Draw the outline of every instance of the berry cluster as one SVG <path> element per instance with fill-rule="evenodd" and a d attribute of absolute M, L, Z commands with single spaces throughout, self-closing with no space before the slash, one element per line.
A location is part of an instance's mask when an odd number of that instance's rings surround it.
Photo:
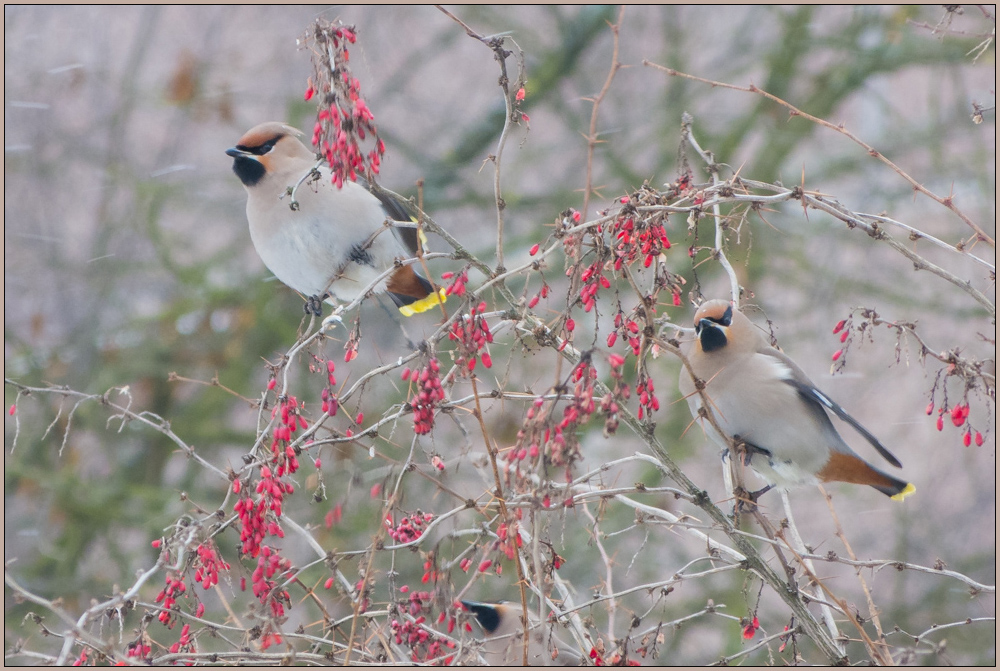
<path fill-rule="evenodd" d="M 447 618 L 447 630 L 448 634 L 452 634 L 454 630 L 457 623 L 457 618 L 453 615 L 449 615 L 446 609 L 440 613 L 437 619 L 437 624 L 444 623 Z"/>
<path fill-rule="evenodd" d="M 516 548 L 521 548 L 523 545 L 523 541 L 517 530 L 518 526 L 515 521 L 509 531 L 507 522 L 502 522 L 497 529 L 497 533 L 498 539 L 493 547 L 501 552 L 511 561 L 515 560 L 516 554 Z"/>
<path fill-rule="evenodd" d="M 745 640 L 749 640 L 754 637 L 756 632 L 760 627 L 758 619 L 755 614 L 751 619 L 744 618 L 741 620 L 742 632 L 742 636 Z"/>
<path fill-rule="evenodd" d="M 486 302 L 480 302 L 478 306 L 473 306 L 469 314 L 463 316 L 453 322 L 449 334 L 449 339 L 459 342 L 459 355 L 456 362 L 459 366 L 466 366 L 469 372 L 473 371 L 477 362 L 477 358 L 481 358 L 484 367 L 488 368 L 492 367 L 492 360 L 486 346 L 494 340 L 488 324 L 483 316 L 486 309 Z"/>
<path fill-rule="evenodd" d="M 611 286 L 610 280 L 604 274 L 604 262 L 600 260 L 593 263 L 585 269 L 581 276 L 581 281 L 583 284 L 580 295 L 583 306 L 585 312 L 590 312 L 595 306 L 598 294 L 600 288 L 609 289 Z"/>
<path fill-rule="evenodd" d="M 971 413 L 968 395 L 973 386 L 969 384 L 970 375 L 978 375 L 978 368 L 973 364 L 960 358 L 956 353 L 943 353 L 939 358 L 948 364 L 937 372 L 930 394 L 930 399 L 925 411 L 928 416 L 933 415 L 937 409 L 936 429 L 943 432 L 946 423 L 945 416 L 949 416 L 951 425 L 962 430 L 962 442 L 965 447 L 969 447 L 975 442 L 977 448 L 985 443 L 985 438 L 981 431 L 976 430 L 969 418 Z M 905 333 L 914 329 L 915 325 L 902 322 L 892 322 L 881 319 L 875 311 L 867 308 L 860 308 L 861 324 L 855 325 L 854 311 L 849 318 L 840 320 L 833 328 L 833 334 L 840 334 L 840 342 L 845 346 L 832 354 L 832 360 L 836 363 L 833 370 L 840 371 L 845 365 L 845 361 L 842 357 L 853 340 L 853 334 L 856 330 L 862 336 L 867 332 L 869 340 L 873 340 L 872 335 L 876 326 L 882 325 L 897 331 L 897 363 L 899 359 L 900 344 L 899 340 Z M 948 398 L 947 379 L 954 377 L 964 378 L 965 388 L 964 398 L 956 404 L 950 405 Z M 939 407 L 935 400 L 940 389 L 944 399 Z"/>
<path fill-rule="evenodd" d="M 508 483 L 511 475 L 510 469 L 513 465 L 518 474 L 517 464 L 529 458 L 534 464 L 543 452 L 547 462 L 559 466 L 565 466 L 569 478 L 569 468 L 580 456 L 579 443 L 575 428 L 586 423 L 596 408 L 594 400 L 594 382 L 597 372 L 588 361 L 581 361 L 569 376 L 574 385 L 570 402 L 565 405 L 559 422 L 555 423 L 552 416 L 554 406 L 546 408 L 544 397 L 536 397 L 526 413 L 525 422 L 518 431 L 515 445 L 506 453 Z"/>
<path fill-rule="evenodd" d="M 638 323 L 632 317 L 626 318 L 620 306 L 614 318 L 614 329 L 609 335 L 607 339 L 607 345 L 609 348 L 614 346 L 619 336 L 623 338 L 634 355 L 638 357 L 641 352 L 641 329 Z"/>
<path fill-rule="evenodd" d="M 149 637 L 144 630 L 137 638 L 125 647 L 125 656 L 136 658 L 148 661 L 153 652 L 153 647 L 149 643 Z"/>
<path fill-rule="evenodd" d="M 603 656 L 604 652 L 599 652 L 597 648 L 592 648 L 589 654 L 593 664 L 598 667 L 605 666 L 641 666 L 640 662 L 636 660 L 631 660 L 626 656 L 623 657 L 620 652 L 614 652 L 611 656 L 606 659 Z"/>
<path fill-rule="evenodd" d="M 260 553 L 262 540 L 268 535 L 284 537 L 283 530 L 276 520 L 281 517 L 284 495 L 294 493 L 294 486 L 274 477 L 269 467 L 263 466 L 261 470 L 261 477 L 256 487 L 256 493 L 260 495 L 256 502 L 248 495 L 241 496 L 233 506 L 240 520 L 241 553 L 255 557 Z"/>
<path fill-rule="evenodd" d="M 412 380 L 419 385 L 419 390 L 410 400 L 414 413 L 414 432 L 419 435 L 429 434 L 432 429 L 434 422 L 434 409 L 446 397 L 439 376 L 440 364 L 436 358 L 431 358 L 423 368 L 412 372 L 408 368 L 403 371 L 402 380 Z"/>
<path fill-rule="evenodd" d="M 421 537 L 424 532 L 423 526 L 430 523 L 434 519 L 434 515 L 430 513 L 421 513 L 417 512 L 411 516 L 404 516 L 400 521 L 398 525 L 393 525 L 392 515 L 387 515 L 384 521 L 386 527 L 391 538 L 397 542 L 403 544 L 411 542 Z"/>
<path fill-rule="evenodd" d="M 259 599 L 261 603 L 269 607 L 274 618 L 279 618 L 284 616 L 286 606 L 290 608 L 291 602 L 288 591 L 276 589 L 276 582 L 272 579 L 276 574 L 280 574 L 290 570 L 293 566 L 288 559 L 281 557 L 280 551 L 269 546 L 263 546 L 258 557 L 258 566 L 253 572 L 251 577 L 253 594 Z"/>
<path fill-rule="evenodd" d="M 202 584 L 203 589 L 207 590 L 219 583 L 219 570 L 229 570 L 231 566 L 219 556 L 215 547 L 210 543 L 200 543 L 196 549 L 197 556 L 192 565 L 196 567 L 194 581 Z"/>
<path fill-rule="evenodd" d="M 665 216 L 641 219 L 638 212 L 628 196 L 620 198 L 623 206 L 611 228 L 611 234 L 614 240 L 615 271 L 620 271 L 623 265 L 632 265 L 641 255 L 644 267 L 650 267 L 655 259 L 663 252 L 671 247 L 664 225 Z"/>
<path fill-rule="evenodd" d="M 266 650 L 272 645 L 280 645 L 283 641 L 281 634 L 273 631 L 269 631 L 262 636 L 260 645 L 262 650 Z"/>
<path fill-rule="evenodd" d="M 411 651 L 411 660 L 416 663 L 427 662 L 433 660 L 449 667 L 453 659 L 453 655 L 446 653 L 456 647 L 454 642 L 435 635 L 424 626 L 427 619 L 422 614 L 412 621 L 408 620 L 401 622 L 395 618 L 391 622 L 391 629 L 397 645 L 407 645 Z"/>
<path fill-rule="evenodd" d="M 468 266 L 462 270 L 456 273 L 451 271 L 444 272 L 441 276 L 442 280 L 452 280 L 445 288 L 446 295 L 463 296 L 466 292 L 466 286 L 468 282 Z"/>
<path fill-rule="evenodd" d="M 279 403 L 272 411 L 272 419 L 280 412 L 280 423 L 273 429 L 273 439 L 271 444 L 272 458 L 271 464 L 275 466 L 277 477 L 282 477 L 286 474 L 294 474 L 298 469 L 299 465 L 295 450 L 291 445 L 292 435 L 299 427 L 303 430 L 307 429 L 307 424 L 301 413 L 301 408 L 304 408 L 304 401 L 300 407 L 295 396 L 279 398 Z"/>
<path fill-rule="evenodd" d="M 126 648 L 126 656 L 130 658 L 136 658 L 148 661 L 151 656 L 152 649 L 149 643 L 150 639 L 144 630 L 136 640 L 129 643 Z"/>
<path fill-rule="evenodd" d="M 587 422 L 596 409 L 594 398 L 594 382 L 597 377 L 597 371 L 587 360 L 583 360 L 574 369 L 570 376 L 574 383 L 572 399 L 563 409 L 563 416 L 560 422 L 555 428 L 551 443 L 548 447 L 550 458 L 553 464 L 568 466 L 579 457 L 579 442 L 576 429 Z"/>
<path fill-rule="evenodd" d="M 423 567 L 425 572 L 422 577 L 421 582 L 425 584 L 429 582 L 436 583 L 441 574 L 440 575 L 435 566 L 434 559 L 434 553 L 431 552 L 428 559 L 424 562 Z M 425 518 L 428 516 L 433 517 L 433 515 L 427 514 Z"/>
<path fill-rule="evenodd" d="M 339 399 L 335 390 L 336 383 L 335 370 L 335 362 L 331 359 L 325 362 L 327 373 L 327 384 L 321 391 L 321 412 L 330 416 L 335 416 L 339 409 Z"/>
<path fill-rule="evenodd" d="M 639 406 L 637 416 L 639 420 L 643 419 L 644 415 L 648 415 L 653 412 L 659 410 L 659 402 L 654 392 L 654 384 L 652 378 L 649 378 L 644 369 L 640 374 L 636 386 L 636 392 L 639 398 Z"/>
<path fill-rule="evenodd" d="M 301 413 L 304 403 L 300 404 L 294 396 L 280 398 L 278 404 L 272 411 L 272 420 L 280 415 L 280 421 L 274 429 L 271 447 L 271 460 L 260 468 L 260 477 L 255 487 L 258 497 L 255 501 L 249 494 L 244 492 L 233 505 L 240 521 L 241 552 L 255 558 L 261 550 L 261 544 L 267 535 L 284 537 L 283 531 L 277 520 L 282 516 L 282 507 L 284 496 L 294 493 L 294 486 L 281 478 L 296 472 L 299 467 L 296 449 L 292 447 L 292 433 L 299 429 L 307 429 L 307 424 Z M 239 495 L 242 491 L 242 481 L 236 478 L 233 483 L 233 492 Z M 333 380 L 332 367 L 328 367 L 329 375 Z"/>
<path fill-rule="evenodd" d="M 332 181 L 339 189 L 346 180 L 357 181 L 358 175 L 367 172 L 378 174 L 386 146 L 379 137 L 373 114 L 361 96 L 360 81 L 350 71 L 348 45 L 356 42 L 356 29 L 318 19 L 312 33 L 306 39 L 315 43 L 314 74 L 309 80 L 304 97 L 308 102 L 319 92 L 317 122 L 314 128 L 312 143 L 324 157 L 332 172 Z M 360 145 L 370 135 L 375 145 L 366 155 Z"/>
<path fill-rule="evenodd" d="M 937 409 L 938 415 L 936 425 L 937 431 L 942 431 L 944 427 L 944 414 L 949 414 L 952 424 L 956 427 L 960 428 L 965 426 L 962 436 L 964 446 L 969 447 L 974 440 L 977 447 L 982 446 L 986 440 L 980 431 L 975 431 L 974 438 L 971 426 L 968 419 L 971 411 L 968 402 L 962 403 L 960 402 L 952 407 L 949 412 L 945 405 Z M 929 415 L 933 414 L 935 405 L 932 400 L 927 406 L 926 413 Z"/>
<path fill-rule="evenodd" d="M 158 620 L 171 629 L 176 622 L 176 618 L 173 612 L 172 612 L 176 603 L 176 598 L 182 595 L 186 592 L 186 586 L 182 577 L 176 576 L 171 572 L 168 571 L 166 575 L 166 585 L 164 589 L 159 592 L 155 599 L 155 603 L 162 603 L 163 610 L 158 614 Z"/>
<path fill-rule="evenodd" d="M 197 650 L 190 636 L 190 624 L 184 624 L 178 641 L 171 645 L 169 649 L 170 653 L 175 654 L 182 651 L 185 652 L 193 652 Z"/>
<path fill-rule="evenodd" d="M 539 302 L 541 298 L 547 298 L 550 290 L 549 286 L 543 281 L 543 284 L 539 292 L 534 295 L 529 301 L 527 305 L 529 309 L 535 308 Z"/>

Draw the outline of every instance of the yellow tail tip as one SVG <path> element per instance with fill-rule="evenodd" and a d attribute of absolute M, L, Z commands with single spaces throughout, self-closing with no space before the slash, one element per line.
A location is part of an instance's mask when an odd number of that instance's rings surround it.
<path fill-rule="evenodd" d="M 912 484 L 908 483 L 904 489 L 900 492 L 890 497 L 893 500 L 902 501 L 908 496 L 916 492 L 916 487 Z"/>
<path fill-rule="evenodd" d="M 407 305 L 401 306 L 398 309 L 403 316 L 409 317 L 428 310 L 437 305 L 445 303 L 447 299 L 446 289 L 442 287 L 438 289 L 438 292 L 430 294 L 424 298 Z"/>

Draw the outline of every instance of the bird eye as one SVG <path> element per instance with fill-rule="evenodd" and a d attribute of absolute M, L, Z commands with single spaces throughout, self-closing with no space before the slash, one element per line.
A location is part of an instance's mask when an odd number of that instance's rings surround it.
<path fill-rule="evenodd" d="M 237 145 L 237 149 L 241 149 L 258 156 L 262 156 L 268 154 L 274 147 L 280 138 L 278 137 L 261 144 L 254 146 Z"/>

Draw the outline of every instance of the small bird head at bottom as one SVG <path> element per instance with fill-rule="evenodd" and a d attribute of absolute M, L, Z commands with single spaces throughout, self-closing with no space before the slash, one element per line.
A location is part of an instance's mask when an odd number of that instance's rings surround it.
<path fill-rule="evenodd" d="M 523 613 L 520 604 L 508 602 L 488 603 L 461 600 L 462 605 L 473 614 L 484 633 L 478 652 L 486 662 L 493 665 L 518 666 L 524 661 L 523 652 L 525 625 L 522 621 Z M 550 626 L 541 627 L 536 618 L 529 616 L 528 653 L 528 664 L 535 665 L 577 666 L 583 663 L 583 656 L 578 650 L 562 641 L 555 635 Z"/>
<path fill-rule="evenodd" d="M 496 633 L 500 626 L 501 622 L 507 614 L 507 608 L 504 602 L 494 603 L 496 604 L 484 603 L 462 600 L 461 604 L 472 613 L 483 630 L 488 635 Z"/>

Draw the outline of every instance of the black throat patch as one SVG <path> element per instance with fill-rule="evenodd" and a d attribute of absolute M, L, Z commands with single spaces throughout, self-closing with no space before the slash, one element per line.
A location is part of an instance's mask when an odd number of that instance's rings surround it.
<path fill-rule="evenodd" d="M 263 164 L 259 161 L 246 156 L 235 156 L 233 166 L 233 171 L 245 186 L 250 187 L 254 186 L 262 180 L 266 174 L 266 170 Z"/>
<path fill-rule="evenodd" d="M 487 634 L 491 634 L 496 631 L 500 623 L 500 617 L 499 613 L 495 607 L 485 604 L 470 603 L 466 602 L 466 607 L 470 609 L 483 629 Z"/>
<path fill-rule="evenodd" d="M 723 330 L 713 323 L 707 323 L 703 320 L 700 330 L 699 337 L 703 351 L 708 352 L 716 351 L 723 348 L 727 345 L 727 337 Z"/>

